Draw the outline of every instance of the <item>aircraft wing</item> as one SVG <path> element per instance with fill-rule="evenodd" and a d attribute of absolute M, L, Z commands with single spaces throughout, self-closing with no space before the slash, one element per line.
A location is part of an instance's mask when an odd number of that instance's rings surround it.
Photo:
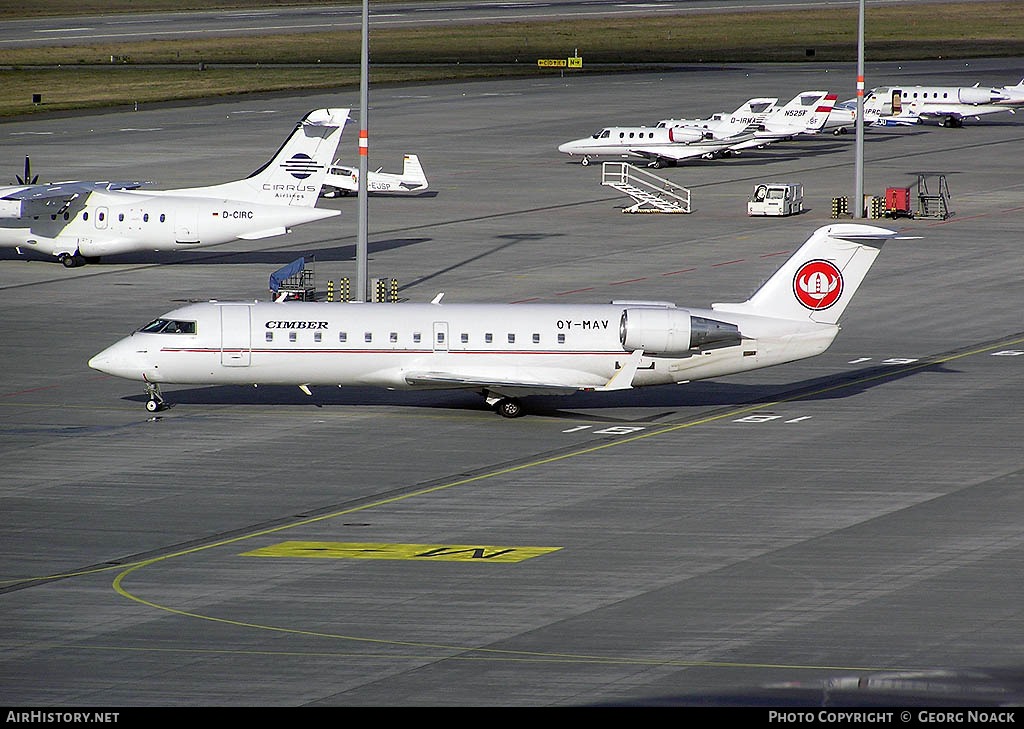
<path fill-rule="evenodd" d="M 668 145 L 655 147 L 642 147 L 630 148 L 629 152 L 652 159 L 662 159 L 681 160 L 701 156 L 712 153 L 729 146 L 728 144 L 718 143 L 695 143 L 689 144 Z"/>
<path fill-rule="evenodd" d="M 581 390 L 596 391 L 606 391 L 630 389 L 644 350 L 636 350 L 625 356 L 620 367 L 604 385 L 575 382 L 577 374 L 551 369 L 550 381 L 496 377 L 490 373 L 454 372 L 433 371 L 405 373 L 405 381 L 413 386 L 460 389 L 484 389 L 497 394 L 514 397 L 542 394 L 551 395 L 568 395 Z M 537 368 L 542 371 L 546 368 Z"/>
<path fill-rule="evenodd" d="M 405 375 L 406 381 L 413 386 L 461 389 L 485 389 L 502 395 L 519 397 L 532 394 L 565 395 L 571 394 L 582 388 L 561 384 L 503 379 L 475 375 L 438 372 L 410 372 Z"/>
<path fill-rule="evenodd" d="M 78 195 L 99 191 L 108 191 L 130 189 L 135 189 L 150 183 L 141 181 L 73 181 L 48 184 L 22 186 L 2 195 L 0 198 L 10 200 L 32 200 L 58 198 L 66 200 Z"/>
<path fill-rule="evenodd" d="M 93 192 L 135 189 L 149 183 L 141 181 L 72 181 L 47 184 L 39 184 L 16 187 L 0 192 L 0 201 L 10 201 L 16 204 L 17 210 L 14 216 L 18 217 L 46 211 L 55 206 L 62 208 L 76 198 Z M 3 214 L 14 212 L 11 206 L 3 206 Z"/>

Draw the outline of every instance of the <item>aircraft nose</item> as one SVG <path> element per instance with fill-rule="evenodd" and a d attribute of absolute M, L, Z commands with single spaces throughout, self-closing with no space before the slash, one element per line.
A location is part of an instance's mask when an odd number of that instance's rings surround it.
<path fill-rule="evenodd" d="M 88 362 L 88 366 L 93 369 L 103 372 L 108 372 L 110 365 L 110 358 L 107 352 L 109 350 L 104 350 L 91 358 Z"/>
<path fill-rule="evenodd" d="M 106 374 L 133 379 L 141 379 L 141 370 L 134 355 L 133 357 L 134 347 L 127 337 L 119 341 L 95 355 L 88 362 L 89 367 Z"/>
<path fill-rule="evenodd" d="M 561 153 L 571 154 L 574 150 L 575 142 L 566 142 L 558 146 L 558 151 Z"/>

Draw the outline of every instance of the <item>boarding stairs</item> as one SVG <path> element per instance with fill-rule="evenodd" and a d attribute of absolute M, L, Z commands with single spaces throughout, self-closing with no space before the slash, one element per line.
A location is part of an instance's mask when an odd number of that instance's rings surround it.
<path fill-rule="evenodd" d="M 923 174 L 918 174 L 918 208 L 913 218 L 937 219 L 944 220 L 951 216 L 948 204 L 950 196 L 949 190 L 945 175 L 938 175 L 937 189 L 934 194 L 929 191 L 927 176 Z"/>
<path fill-rule="evenodd" d="M 609 186 L 631 197 L 635 204 L 622 210 L 623 213 L 691 213 L 690 191 L 682 186 L 624 162 L 604 162 L 602 166 L 602 185 Z"/>

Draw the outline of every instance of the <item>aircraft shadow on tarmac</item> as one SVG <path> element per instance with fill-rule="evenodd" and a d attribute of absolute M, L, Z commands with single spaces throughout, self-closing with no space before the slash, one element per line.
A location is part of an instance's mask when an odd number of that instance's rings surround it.
<path fill-rule="evenodd" d="M 912 366 L 879 366 L 792 383 L 769 385 L 749 385 L 710 380 L 683 385 L 667 385 L 604 393 L 581 392 L 566 396 L 529 396 L 522 398 L 527 415 L 579 419 L 584 416 L 575 410 L 596 410 L 620 408 L 704 408 L 777 403 L 784 400 L 810 401 L 848 398 L 874 387 L 925 372 L 951 374 L 960 372 L 937 363 Z M 172 405 L 308 406 L 313 407 L 349 406 L 390 406 L 483 411 L 489 409 L 479 394 L 462 390 L 415 390 L 393 391 L 380 388 L 353 386 L 314 386 L 310 397 L 294 386 L 248 386 L 228 385 L 165 390 L 163 394 Z M 147 398 L 142 393 L 123 397 L 125 401 L 144 403 Z M 594 418 L 603 421 L 618 418 L 592 414 Z M 675 412 L 658 412 L 657 418 L 679 414 Z"/>
<path fill-rule="evenodd" d="M 314 256 L 318 262 L 355 261 L 355 243 L 343 245 L 322 247 L 316 246 L 336 242 L 331 240 L 311 242 L 305 250 L 271 249 L 259 251 L 218 251 L 214 249 L 158 252 L 148 251 L 120 254 L 106 258 L 102 262 L 83 269 L 88 272 L 102 271 L 106 263 L 126 265 L 172 264 L 177 265 L 242 264 L 264 264 L 283 266 L 301 256 Z M 397 238 L 368 242 L 368 254 L 371 255 L 409 246 L 430 242 L 432 238 Z M 53 257 L 43 257 L 33 253 L 21 257 L 13 249 L 0 249 L 0 260 L 41 261 L 54 264 L 56 271 L 62 268 Z"/>

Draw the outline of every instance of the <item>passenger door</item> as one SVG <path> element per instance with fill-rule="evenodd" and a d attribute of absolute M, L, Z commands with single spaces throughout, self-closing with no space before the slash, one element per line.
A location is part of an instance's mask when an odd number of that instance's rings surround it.
<path fill-rule="evenodd" d="M 221 305 L 221 366 L 249 366 L 251 355 L 251 338 L 250 305 Z"/>

